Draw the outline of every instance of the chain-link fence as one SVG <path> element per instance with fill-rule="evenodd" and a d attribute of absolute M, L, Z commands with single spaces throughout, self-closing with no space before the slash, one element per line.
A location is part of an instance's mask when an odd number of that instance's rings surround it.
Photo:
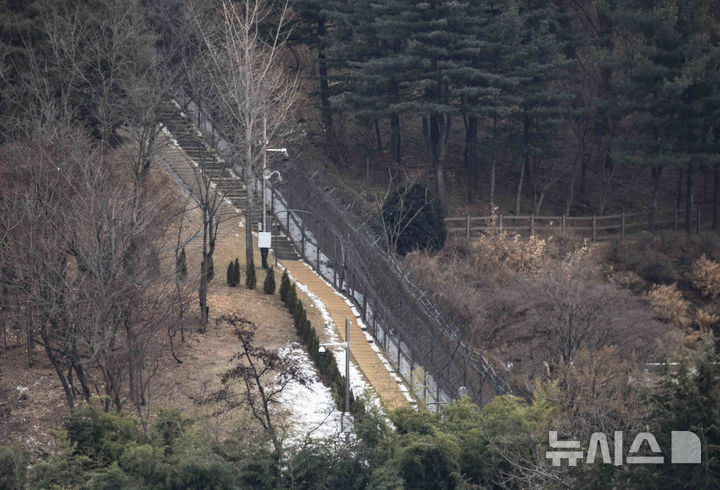
<path fill-rule="evenodd" d="M 328 173 L 297 160 L 291 162 L 282 172 L 283 183 L 275 186 L 267 184 L 266 202 L 273 218 L 273 230 L 282 229 L 292 240 L 301 256 L 325 280 L 352 300 L 364 325 L 395 370 L 423 403 L 434 406 L 466 393 L 477 403 L 484 404 L 496 395 L 510 392 L 510 387 L 483 355 L 464 340 L 464 331 L 453 324 L 432 301 L 430 295 L 412 282 L 410 275 L 393 257 L 384 251 L 376 229 L 377 217 L 367 205 L 355 197 Z M 192 103 L 186 102 L 185 106 L 201 130 L 209 136 L 222 155 L 229 147 L 222 137 L 222 129 L 214 133 L 208 117 L 199 118 Z M 260 178 L 253 175 L 251 186 L 258 194 L 261 188 Z"/>
<path fill-rule="evenodd" d="M 372 211 L 343 189 L 332 176 L 321 170 L 311 170 L 307 165 L 296 162 L 292 167 L 284 171 L 284 186 L 271 192 L 267 202 L 273 209 L 279 225 L 286 228 L 304 259 L 314 267 L 317 273 L 352 300 L 366 327 L 396 370 L 419 398 L 429 404 L 444 403 L 464 390 L 477 402 L 484 403 L 497 394 L 509 392 L 509 387 L 483 355 L 463 341 L 463 331 L 451 323 L 432 301 L 429 294 L 415 285 L 410 276 L 393 257 L 385 252 L 375 226 L 378 220 Z"/>

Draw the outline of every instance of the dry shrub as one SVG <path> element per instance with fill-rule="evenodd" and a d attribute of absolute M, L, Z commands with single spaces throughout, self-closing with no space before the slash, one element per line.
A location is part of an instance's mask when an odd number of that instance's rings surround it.
<path fill-rule="evenodd" d="M 641 419 L 638 415 L 644 410 L 644 404 L 637 390 L 631 390 L 626 387 L 634 381 L 643 378 L 642 368 L 634 357 L 624 359 L 617 347 L 607 346 L 600 349 L 580 349 L 571 364 L 558 366 L 553 378 L 557 380 L 558 400 L 562 415 L 559 419 L 560 427 L 564 433 L 572 434 L 582 440 L 589 440 L 591 433 L 603 428 L 635 432 L 637 421 Z"/>
<path fill-rule="evenodd" d="M 692 285 L 699 290 L 705 297 L 713 297 L 720 294 L 720 263 L 714 261 L 709 259 L 704 254 L 692 265 L 691 276 Z"/>
<path fill-rule="evenodd" d="M 720 321 L 720 316 L 712 308 L 706 307 L 698 310 L 696 316 L 695 322 L 701 330 L 710 329 Z"/>
<path fill-rule="evenodd" d="M 519 273 L 534 273 L 540 270 L 546 262 L 548 255 L 548 244 L 546 240 L 535 235 L 524 239 L 517 235 L 512 236 L 497 227 L 493 227 L 472 244 L 475 269 L 487 272 L 500 272 L 504 269 Z"/>
<path fill-rule="evenodd" d="M 678 289 L 676 284 L 670 285 L 655 285 L 650 291 L 645 294 L 646 299 L 648 300 L 655 315 L 662 320 L 670 322 L 679 327 L 686 327 L 689 323 L 689 319 L 687 315 L 688 303 L 683 297 L 682 292 Z"/>
<path fill-rule="evenodd" d="M 525 355 L 530 358 L 542 353 L 545 361 L 554 366 L 571 364 L 579 352 L 585 349 L 597 351 L 606 347 L 616 347 L 622 358 L 629 359 L 636 355 L 644 359 L 654 347 L 653 340 L 661 337 L 666 329 L 651 317 L 630 293 L 598 281 L 597 267 L 586 248 L 570 254 L 562 261 L 545 268 L 538 275 L 527 277 L 521 282 L 516 311 L 526 311 L 514 328 L 518 340 L 531 333 L 533 338 Z"/>
<path fill-rule="evenodd" d="M 522 242 L 498 233 L 490 233 L 477 245 L 458 240 L 450 243 L 434 257 L 415 252 L 405 257 L 405 263 L 413 272 L 413 280 L 428 292 L 463 331 L 465 341 L 481 348 L 487 354 L 513 366 L 508 375 L 520 386 L 523 379 L 531 379 L 543 374 L 545 362 L 551 369 L 572 364 L 581 350 L 596 351 L 612 347 L 620 359 L 646 359 L 656 348 L 656 341 L 668 333 L 668 326 L 655 320 L 646 306 L 627 291 L 602 282 L 599 268 L 586 245 L 572 251 L 562 260 L 556 260 L 545 252 L 546 243 L 541 240 Z M 498 243 L 491 243 L 491 237 L 499 238 Z"/>

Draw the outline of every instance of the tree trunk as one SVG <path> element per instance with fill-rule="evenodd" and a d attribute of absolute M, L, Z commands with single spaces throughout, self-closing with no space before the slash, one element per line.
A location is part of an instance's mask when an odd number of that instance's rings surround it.
<path fill-rule="evenodd" d="M 477 144 L 478 123 L 479 121 L 477 116 L 468 116 L 467 119 L 466 130 L 465 155 L 465 165 L 469 172 L 468 193 L 467 199 L 470 204 L 473 199 L 473 192 L 478 180 L 478 169 Z"/>
<path fill-rule="evenodd" d="M 329 100 L 329 92 L 328 73 L 326 56 L 324 48 L 322 44 L 326 32 L 324 20 L 321 18 L 318 20 L 316 33 L 319 40 L 318 49 L 318 65 L 320 89 L 321 109 L 324 123 L 326 130 L 329 135 L 334 135 L 334 129 L 331 110 Z"/>
<path fill-rule="evenodd" d="M 494 157 L 493 157 L 491 165 L 490 188 L 490 214 L 494 214 L 495 206 L 495 185 L 496 165 L 496 161 Z"/>
<path fill-rule="evenodd" d="M 529 149 L 530 142 L 529 141 L 530 119 L 526 114 L 523 118 L 523 153 L 524 158 L 522 165 L 516 196 L 516 204 L 515 215 L 520 216 L 520 209 L 522 194 L 522 190 L 526 169 L 529 168 L 529 160 L 530 156 Z"/>
<path fill-rule="evenodd" d="M 48 339 L 44 338 L 43 341 L 46 354 L 61 382 L 66 399 L 70 412 L 74 411 L 75 405 L 75 397 L 59 362 L 52 351 L 49 347 Z"/>
<path fill-rule="evenodd" d="M 374 121 L 374 126 L 377 143 L 377 151 L 382 153 L 383 149 L 382 139 L 381 135 L 379 123 L 379 119 L 376 118 Z"/>
<path fill-rule="evenodd" d="M 569 215 L 571 210 L 574 199 L 574 195 L 575 185 L 577 174 L 577 166 L 572 173 L 568 189 L 568 195 L 566 200 L 565 211 L 565 216 Z M 583 157 L 581 165 L 584 165 L 586 160 Z"/>
<path fill-rule="evenodd" d="M 687 168 L 686 195 L 686 207 L 685 211 L 686 219 L 685 227 L 686 233 L 690 234 L 692 230 L 692 207 L 693 203 L 692 184 L 692 163 L 689 163 Z"/>
<path fill-rule="evenodd" d="M 496 167 L 497 152 L 493 150 L 491 167 L 490 186 L 490 201 L 489 199 L 490 207 L 490 215 L 493 215 L 495 210 L 495 189 Z M 493 142 L 496 143 L 497 133 L 497 117 L 493 117 Z"/>
<path fill-rule="evenodd" d="M 205 333 L 207 326 L 208 319 L 207 310 L 207 300 L 208 280 L 210 260 L 211 258 L 209 253 L 208 244 L 212 223 L 211 223 L 208 210 L 204 208 L 203 238 L 203 242 L 200 283 L 198 289 L 201 322 L 200 323 L 200 332 Z"/>
<path fill-rule="evenodd" d="M 675 208 L 674 212 L 680 210 L 682 203 L 682 190 L 683 176 L 683 172 L 682 168 L 678 168 L 678 176 L 676 193 L 676 197 Z"/>
<path fill-rule="evenodd" d="M 431 158 L 435 180 L 435 188 L 438 199 L 444 210 L 447 206 L 447 198 L 443 164 L 444 162 L 444 152 L 450 127 L 450 117 L 436 113 L 432 113 L 429 117 L 423 117 L 423 131 L 427 148 L 428 148 Z M 443 129 L 441 125 L 444 121 L 447 126 Z M 443 130 L 445 133 L 443 139 Z"/>
<path fill-rule="evenodd" d="M 397 163 L 401 163 L 401 146 L 400 123 L 400 119 L 398 114 L 391 114 L 390 118 L 391 132 L 391 150 L 394 157 Z"/>
<path fill-rule="evenodd" d="M 652 185 L 651 198 L 651 202 L 649 220 L 649 227 L 652 234 L 656 232 L 657 199 L 658 187 L 663 168 L 660 166 L 656 166 L 651 168 L 651 179 Z"/>
<path fill-rule="evenodd" d="M 713 230 L 720 230 L 720 165 L 716 164 L 714 168 L 714 172 L 713 201 Z"/>
<path fill-rule="evenodd" d="M 523 162 L 521 166 L 521 171 L 516 194 L 516 200 L 515 215 L 518 216 L 520 215 L 520 209 L 522 193 L 523 182 L 525 174 L 526 162 Z M 525 158 L 527 162 L 527 160 L 529 155 L 526 152 L 526 156 Z"/>
<path fill-rule="evenodd" d="M 246 237 L 246 271 L 248 271 L 252 268 L 254 268 L 254 247 L 252 234 L 253 222 L 254 197 L 253 188 L 254 186 L 252 181 L 253 177 L 250 169 L 246 167 L 246 185 L 247 189 L 246 208 L 245 212 L 246 216 L 245 239 Z M 290 230 L 288 230 L 288 237 L 290 234 Z"/>

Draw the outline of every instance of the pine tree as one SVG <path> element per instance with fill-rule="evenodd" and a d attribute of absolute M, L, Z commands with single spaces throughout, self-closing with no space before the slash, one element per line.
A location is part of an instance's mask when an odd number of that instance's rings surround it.
<path fill-rule="evenodd" d="M 713 134 L 720 104 L 720 53 L 717 15 L 703 2 L 679 1 L 672 5 L 659 6 L 639 0 L 633 0 L 617 13 L 615 21 L 629 32 L 634 32 L 637 45 L 623 60 L 630 66 L 630 76 L 620 86 L 627 95 L 625 101 L 632 123 L 624 130 L 620 146 L 614 157 L 622 162 L 647 166 L 651 174 L 650 226 L 654 231 L 659 181 L 665 168 L 681 168 L 687 172 L 686 230 L 690 231 L 692 211 L 692 171 L 703 165 L 717 165 L 719 151 L 717 134 Z"/>
<path fill-rule="evenodd" d="M 571 114 L 567 105 L 569 97 L 556 83 L 569 70 L 569 63 L 562 58 L 561 53 L 563 47 L 558 36 L 560 14 L 550 0 L 529 0 L 522 3 L 518 12 L 521 24 L 521 34 L 515 51 L 516 67 L 511 73 L 517 78 L 519 83 L 515 87 L 519 102 L 519 110 L 514 114 L 518 125 L 517 140 L 521 155 L 521 168 L 516 197 L 516 214 L 520 215 L 520 208 L 524 178 L 533 168 L 538 168 L 541 160 L 559 156 L 558 146 L 554 139 L 564 118 Z"/>
<path fill-rule="evenodd" d="M 670 440 L 672 431 L 691 431 L 699 437 L 702 445 L 700 464 L 675 464 L 658 466 L 658 470 L 652 473 L 652 486 L 659 488 L 717 488 L 720 484 L 720 467 L 717 462 L 720 457 L 720 428 L 717 423 L 720 418 L 720 359 L 714 338 L 709 334 L 703 341 L 694 359 L 684 361 L 675 369 L 664 374 L 660 380 L 656 390 L 650 393 L 648 422 L 654 426 L 652 431 L 664 451 L 669 451 L 672 445 Z M 641 473 L 641 478 L 646 481 L 648 473 Z"/>
<path fill-rule="evenodd" d="M 457 104 L 451 93 L 450 78 L 452 72 L 458 68 L 454 63 L 451 52 L 453 43 L 457 38 L 456 25 L 454 21 L 462 16 L 462 5 L 458 2 L 446 0 L 430 0 L 413 6 L 399 16 L 406 28 L 407 43 L 401 54 L 393 59 L 400 65 L 393 68 L 402 72 L 408 97 L 396 104 L 396 112 L 413 114 L 422 118 L 423 136 L 430 158 L 435 184 L 435 193 L 443 209 L 447 204 L 447 194 L 444 165 L 446 153 L 449 145 L 453 114 L 457 113 Z"/>
<path fill-rule="evenodd" d="M 280 291 L 279 289 L 281 300 L 287 305 L 288 303 L 288 297 L 290 290 L 291 286 L 289 276 L 286 269 L 281 276 L 281 280 Z"/>
<path fill-rule="evenodd" d="M 334 134 L 330 103 L 329 66 L 327 54 L 328 46 L 327 32 L 328 20 L 325 11 L 328 2 L 321 0 L 297 0 L 293 5 L 293 10 L 296 15 L 296 21 L 292 29 L 292 44 L 304 44 L 315 50 L 317 57 L 318 74 L 317 78 L 319 95 L 321 104 L 321 112 L 325 128 L 329 134 Z"/>
<path fill-rule="evenodd" d="M 234 274 L 234 268 L 233 261 L 230 261 L 228 265 L 226 276 L 226 279 L 228 286 L 232 287 L 236 286 Z"/>
<path fill-rule="evenodd" d="M 515 49 L 520 33 L 519 13 L 511 0 L 485 0 L 475 2 L 466 2 L 453 20 L 458 31 L 450 50 L 455 64 L 449 72 L 453 97 L 459 100 L 466 134 L 465 140 L 464 161 L 469 174 L 468 189 L 468 202 L 472 201 L 473 195 L 479 176 L 480 161 L 479 148 L 482 147 L 482 159 L 491 165 L 489 207 L 494 209 L 496 161 L 507 146 L 507 121 L 519 102 L 514 86 L 518 83 L 518 78 L 511 72 L 515 62 Z M 478 139 L 479 129 L 485 129 L 486 139 L 480 143 Z"/>
<path fill-rule="evenodd" d="M 290 288 L 288 294 L 287 298 L 286 305 L 291 314 L 295 314 L 294 313 L 297 307 L 298 299 L 295 284 L 293 283 Z"/>
<path fill-rule="evenodd" d="M 256 275 L 255 268 L 253 267 L 248 267 L 246 270 L 246 279 L 245 284 L 248 289 L 255 289 L 257 280 L 256 279 Z"/>
<path fill-rule="evenodd" d="M 383 204 L 382 210 L 383 216 L 383 221 L 391 233 L 400 233 L 395 237 L 387 237 L 395 241 L 397 253 L 403 256 L 412 251 L 419 250 L 433 252 L 443 247 L 446 237 L 446 232 L 443 213 L 441 208 L 424 186 L 418 184 L 414 184 L 408 188 L 402 187 L 393 192 Z"/>
<path fill-rule="evenodd" d="M 236 258 L 233 265 L 233 277 L 235 285 L 240 285 L 241 275 L 239 260 L 236 256 Z"/>
<path fill-rule="evenodd" d="M 263 289 L 265 293 L 270 295 L 274 294 L 276 285 L 275 280 L 273 267 L 270 267 L 267 271 L 265 281 L 264 279 Z"/>
<path fill-rule="evenodd" d="M 414 16 L 414 3 L 407 0 L 391 0 L 380 3 L 364 0 L 357 2 L 334 2 L 335 8 L 326 9 L 335 26 L 329 55 L 336 65 L 342 69 L 341 83 L 342 93 L 333 99 L 334 106 L 341 110 L 348 110 L 354 113 L 361 122 L 369 122 L 384 118 L 389 118 L 391 130 L 390 139 L 391 152 L 397 162 L 401 162 L 401 137 L 400 128 L 403 98 L 402 92 L 405 86 L 408 60 L 405 51 Z"/>

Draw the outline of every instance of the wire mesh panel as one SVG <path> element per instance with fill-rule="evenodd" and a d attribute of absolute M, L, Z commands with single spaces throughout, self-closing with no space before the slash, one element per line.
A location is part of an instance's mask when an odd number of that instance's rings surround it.
<path fill-rule="evenodd" d="M 464 341 L 464 331 L 455 326 L 437 307 L 426 292 L 415 285 L 410 276 L 391 255 L 383 250 L 376 217 L 361 199 L 324 171 L 313 170 L 301 160 L 283 170 L 283 184 L 276 186 L 268 185 L 264 202 L 274 215 L 276 226 L 283 229 L 305 261 L 312 266 L 320 276 L 352 300 L 364 320 L 365 326 L 394 369 L 413 390 L 416 397 L 429 406 L 437 406 L 456 397 L 461 386 L 476 403 L 483 404 L 496 395 L 510 392 L 508 384 L 480 352 Z M 221 153 L 230 159 L 229 146 L 223 138 L 222 129 L 213 128 L 209 118 L 203 117 L 201 130 L 212 135 L 211 140 Z M 260 188 L 260 176 L 243 176 L 249 188 Z"/>

